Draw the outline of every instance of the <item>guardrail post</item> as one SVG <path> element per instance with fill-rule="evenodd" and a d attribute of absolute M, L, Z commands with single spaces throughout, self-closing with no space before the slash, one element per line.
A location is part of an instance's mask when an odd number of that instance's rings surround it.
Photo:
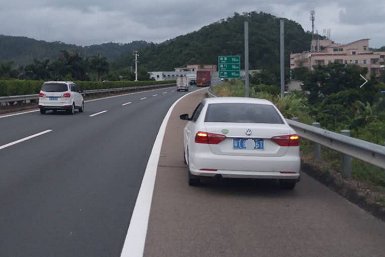
<path fill-rule="evenodd" d="M 317 143 L 314 143 L 314 156 L 316 160 L 320 161 L 321 159 L 321 145 Z M 313 121 L 312 126 L 319 128 L 320 128 L 320 123 L 318 122 L 314 122 Z"/>
<path fill-rule="evenodd" d="M 352 157 L 348 155 L 344 154 L 342 158 L 343 172 L 343 177 L 347 178 L 351 178 L 352 168 Z M 341 130 L 341 134 L 350 137 L 350 130 Z"/>

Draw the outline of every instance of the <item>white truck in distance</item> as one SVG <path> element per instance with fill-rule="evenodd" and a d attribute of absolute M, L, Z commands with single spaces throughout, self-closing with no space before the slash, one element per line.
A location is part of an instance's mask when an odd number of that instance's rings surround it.
<path fill-rule="evenodd" d="M 187 91 L 189 90 L 189 86 L 187 77 L 183 76 L 181 77 L 177 77 L 177 82 L 176 80 L 177 87 L 177 91 Z"/>

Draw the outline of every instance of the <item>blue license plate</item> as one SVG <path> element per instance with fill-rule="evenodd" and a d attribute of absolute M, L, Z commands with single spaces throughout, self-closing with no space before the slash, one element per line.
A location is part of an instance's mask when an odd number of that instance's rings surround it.
<path fill-rule="evenodd" d="M 264 141 L 263 139 L 255 138 L 248 138 L 250 139 L 244 138 L 234 138 L 233 141 L 233 149 L 239 149 L 258 150 L 263 150 L 264 148 Z"/>
<path fill-rule="evenodd" d="M 49 97 L 49 100 L 58 100 L 59 97 Z"/>

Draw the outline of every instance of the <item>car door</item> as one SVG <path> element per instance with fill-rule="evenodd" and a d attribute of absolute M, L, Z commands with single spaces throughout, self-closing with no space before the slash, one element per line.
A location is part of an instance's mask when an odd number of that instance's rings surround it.
<path fill-rule="evenodd" d="M 74 101 L 76 106 L 78 107 L 82 105 L 82 101 L 81 96 L 79 92 L 79 88 L 76 84 L 72 84 L 71 86 L 71 90 L 74 96 Z"/>
<path fill-rule="evenodd" d="M 193 113 L 191 117 L 191 119 L 186 125 L 184 131 L 184 140 L 185 150 L 187 153 L 187 151 L 191 144 L 192 143 L 195 141 L 195 134 L 197 123 L 197 121 L 201 113 L 204 106 L 204 102 L 202 102 L 198 104 Z"/>

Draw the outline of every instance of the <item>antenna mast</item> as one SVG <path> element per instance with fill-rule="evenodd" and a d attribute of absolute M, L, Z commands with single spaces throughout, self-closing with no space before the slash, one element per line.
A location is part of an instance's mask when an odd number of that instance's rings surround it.
<path fill-rule="evenodd" d="M 310 15 L 310 19 L 312 23 L 312 42 L 314 41 L 314 34 L 315 30 L 314 32 L 315 17 L 315 11 L 313 10 L 311 10 Z M 312 46 L 312 43 L 311 44 L 311 52 L 315 51 L 314 50 Z"/>

